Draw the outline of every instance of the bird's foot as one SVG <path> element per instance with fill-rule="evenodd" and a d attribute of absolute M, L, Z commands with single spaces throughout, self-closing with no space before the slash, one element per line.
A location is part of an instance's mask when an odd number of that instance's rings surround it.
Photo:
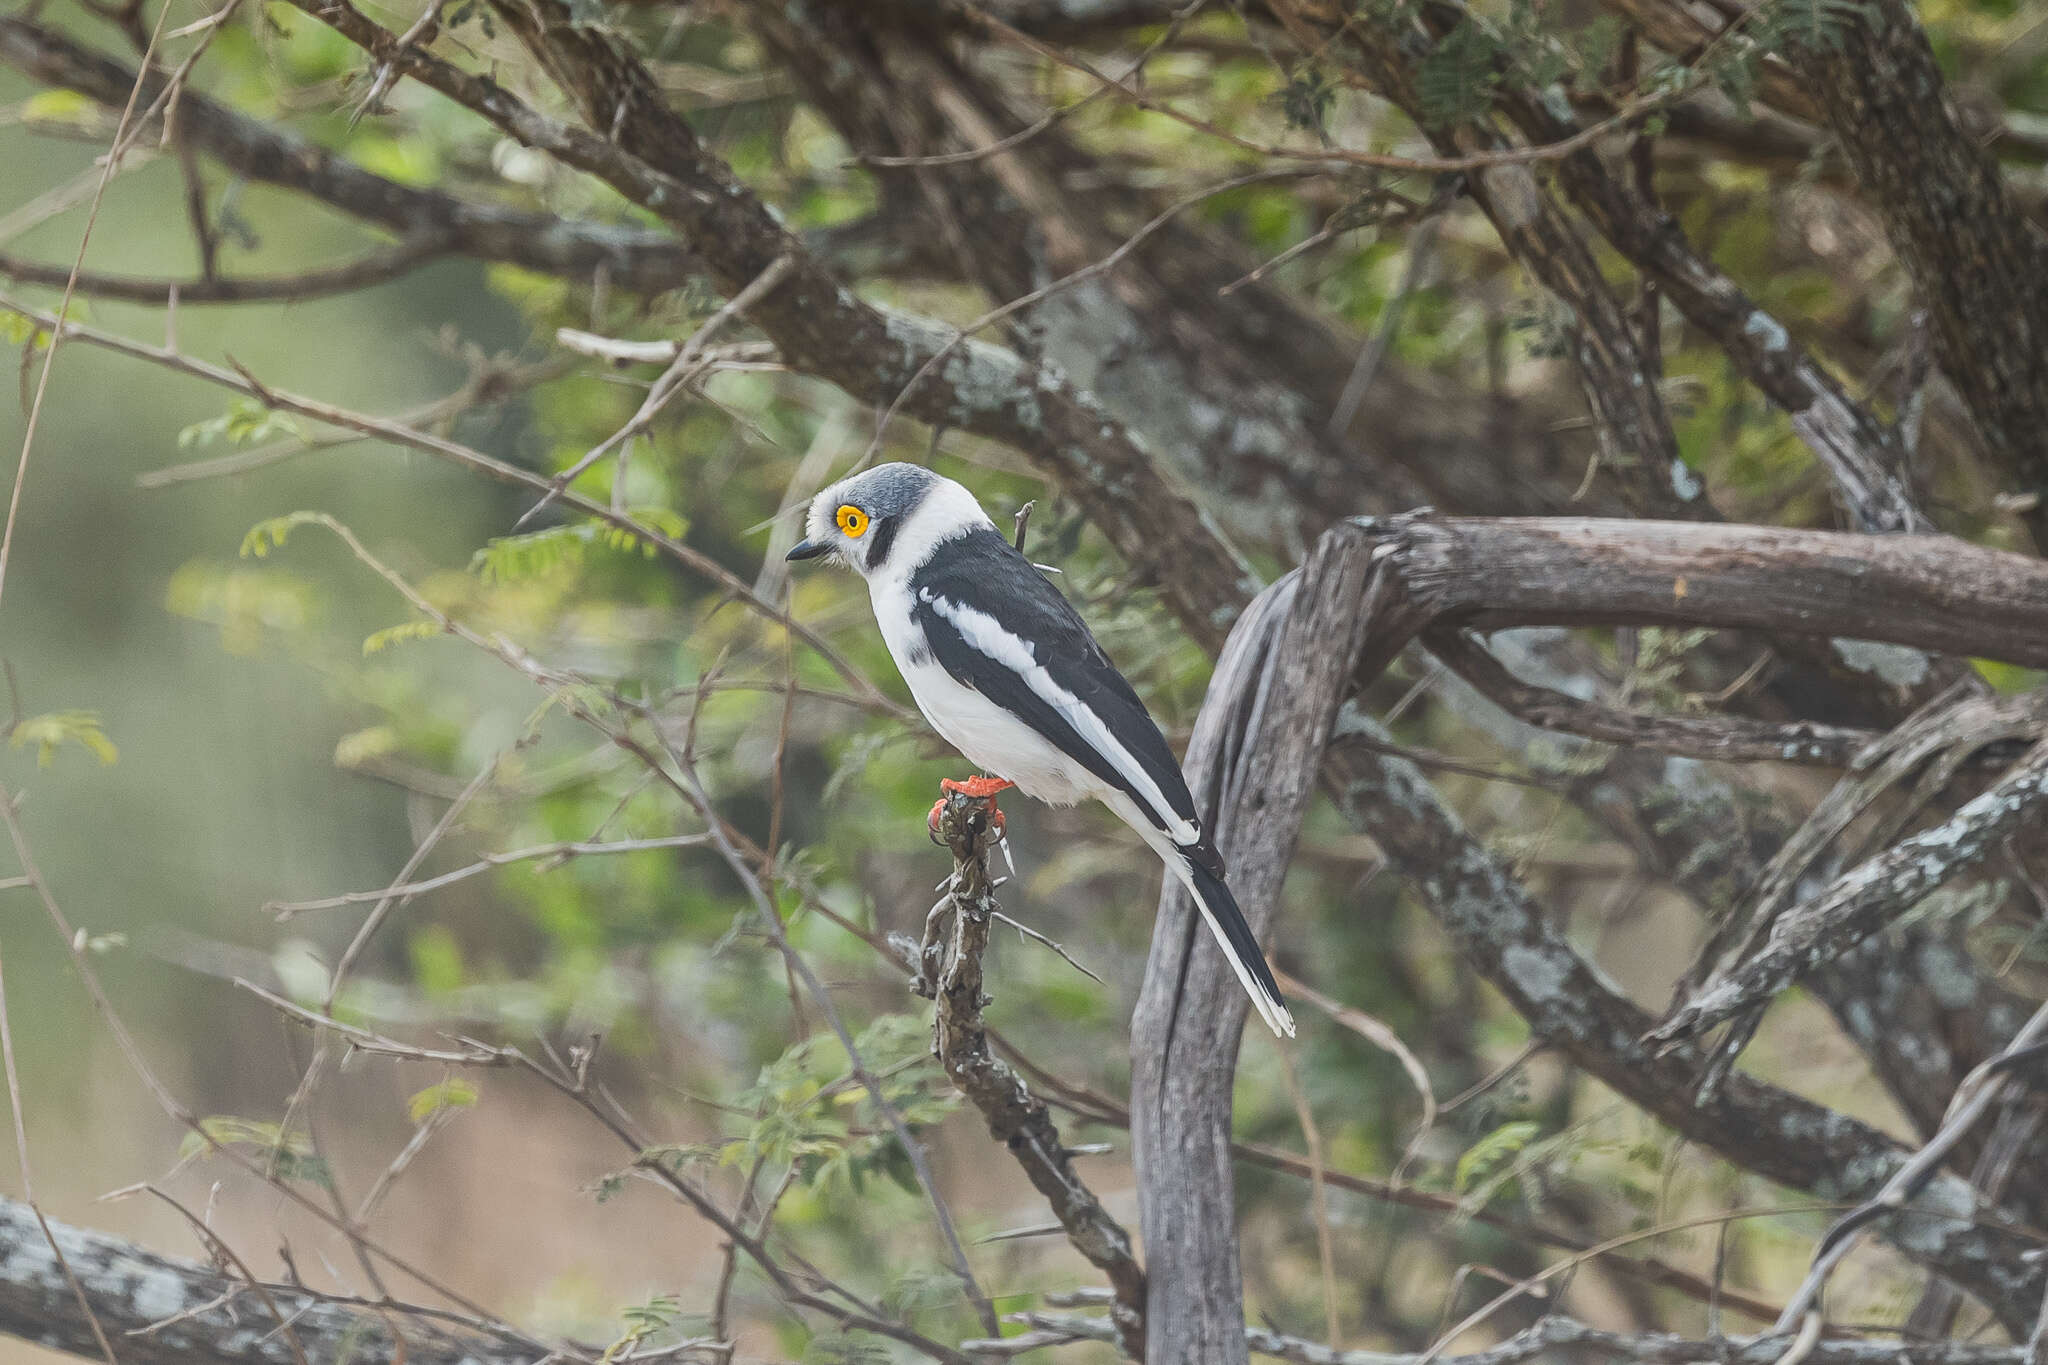
<path fill-rule="evenodd" d="M 993 800 L 996 795 L 1012 788 L 1016 784 L 1006 779 L 978 776 L 960 780 L 943 779 L 941 783 L 942 792 L 989 800 L 989 807 L 992 824 L 999 840 L 1006 842 L 1006 819 Z M 928 815 L 928 829 L 934 841 L 939 843 L 941 817 L 947 797 L 943 796 L 935 802 Z"/>

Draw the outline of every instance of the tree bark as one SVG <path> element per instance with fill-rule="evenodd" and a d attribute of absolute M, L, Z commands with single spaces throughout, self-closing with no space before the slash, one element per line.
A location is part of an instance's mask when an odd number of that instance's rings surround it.
<path fill-rule="evenodd" d="M 2048 549 L 2048 238 L 2015 206 L 1989 149 L 1961 126 L 1927 37 L 1904 0 L 1869 0 L 1852 18 L 1793 53 L 1851 161 L 1868 202 L 1882 217 L 1893 249 L 1933 318 L 1936 356 L 2017 493 L 2034 495 L 2026 518 L 2038 546 Z"/>

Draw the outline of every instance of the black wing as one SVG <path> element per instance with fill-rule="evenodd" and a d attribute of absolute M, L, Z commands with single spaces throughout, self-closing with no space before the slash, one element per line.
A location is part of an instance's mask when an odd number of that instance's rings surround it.
<path fill-rule="evenodd" d="M 1170 825 L 1131 777 L 1078 731 L 1069 716 L 1031 686 L 1027 679 L 971 642 L 939 606 L 947 603 L 982 613 L 1021 642 L 1055 683 L 1096 716 L 1162 794 L 1175 817 L 1198 824 L 1195 807 L 1176 759 L 1135 691 L 1108 658 L 1065 596 L 993 528 L 985 527 L 946 543 L 911 576 L 912 614 L 938 662 L 957 681 L 980 692 L 1018 716 L 1090 772 L 1128 794 L 1162 830 Z M 1204 845 L 1189 854 L 1215 858 Z"/>

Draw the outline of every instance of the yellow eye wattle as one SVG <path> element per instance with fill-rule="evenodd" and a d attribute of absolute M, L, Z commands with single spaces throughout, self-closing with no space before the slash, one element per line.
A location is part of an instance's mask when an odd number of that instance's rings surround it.
<path fill-rule="evenodd" d="M 840 530 L 850 538 L 860 538 L 868 528 L 872 519 L 860 508 L 851 504 L 839 506 L 836 513 L 836 522 Z"/>

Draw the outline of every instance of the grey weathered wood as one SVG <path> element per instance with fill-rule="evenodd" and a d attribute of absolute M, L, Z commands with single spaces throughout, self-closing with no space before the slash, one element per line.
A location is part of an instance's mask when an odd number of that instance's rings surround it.
<path fill-rule="evenodd" d="M 1149 1284 L 1146 1359 L 1154 1365 L 1237 1365 L 1247 1359 L 1229 1138 L 1233 1072 L 1249 1002 L 1182 888 L 1168 878 L 1132 1030 L 1132 1129 Z M 1229 882 L 1255 932 L 1270 924 L 1338 705 L 1352 671 L 1364 615 L 1358 609 L 1371 557 L 1363 536 L 1332 536 L 1321 540 L 1304 569 L 1267 589 L 1241 617 L 1222 653 L 1189 750 L 1187 773 L 1204 818 L 1229 866 Z"/>
<path fill-rule="evenodd" d="M 285 1285 L 265 1286 L 263 1295 L 206 1264 L 152 1253 L 129 1241 L 52 1222 L 52 1231 L 122 1365 L 297 1365 L 292 1337 L 313 1365 L 344 1360 L 383 1361 L 396 1359 L 392 1327 L 403 1323 L 407 1365 L 526 1365 L 546 1352 L 533 1343 L 451 1334 L 404 1312 L 328 1302 Z M 95 1360 L 103 1358 L 88 1320 L 30 1206 L 0 1198 L 0 1333 Z M 278 1313 L 290 1321 L 290 1337 L 279 1328 Z"/>
<path fill-rule="evenodd" d="M 1934 537 L 1776 533 L 1747 527 L 1413 518 L 1344 523 L 1325 536 L 1301 574 L 1282 581 L 1247 612 L 1220 663 L 1188 757 L 1191 782 L 1233 865 L 1232 883 L 1255 927 L 1266 924 L 1315 767 L 1348 818 L 1377 842 L 1471 963 L 1509 998 L 1539 1038 L 1690 1138 L 1776 1180 L 1832 1198 L 1867 1198 L 1909 1158 L 1898 1145 L 1868 1126 L 1737 1072 L 1707 1105 L 1696 1104 L 1699 1055 L 1687 1046 L 1659 1053 L 1642 1040 L 1655 1022 L 1574 950 L 1508 868 L 1473 837 L 1410 763 L 1384 753 L 1384 733 L 1348 706 L 1310 742 L 1275 721 L 1274 711 L 1321 719 L 1348 681 L 1319 671 L 1356 652 L 1355 682 L 1427 625 L 1663 621 L 1872 637 L 1920 648 L 1952 647 L 1935 636 L 1970 636 L 1972 653 L 2048 654 L 2048 566 Z M 1134 1029 L 1133 1122 L 1149 1278 L 1150 1362 L 1243 1361 L 1240 1273 L 1228 1155 L 1230 1080 L 1246 1003 L 1182 896 L 1164 895 Z M 1971 1220 L 1901 1219 L 1885 1233 L 1897 1248 L 1977 1296 L 2011 1327 L 2032 1320 L 2045 1279 L 1996 1210 Z M 1974 1195 L 1958 1176 L 1939 1174 L 1924 1199 L 1931 1208 L 1969 1207 Z"/>
<path fill-rule="evenodd" d="M 1463 626 L 1483 630 L 1532 625 L 1631 625 L 1702 626 L 1883 642 L 1941 654 L 1996 658 L 2033 667 L 2048 667 L 2048 562 L 1939 535 L 1872 535 L 1694 523 L 1556 518 L 1453 518 L 1403 517 L 1362 524 L 1380 544 L 1400 589 L 1374 626 L 1364 667 L 1382 667 L 1424 626 Z"/>

